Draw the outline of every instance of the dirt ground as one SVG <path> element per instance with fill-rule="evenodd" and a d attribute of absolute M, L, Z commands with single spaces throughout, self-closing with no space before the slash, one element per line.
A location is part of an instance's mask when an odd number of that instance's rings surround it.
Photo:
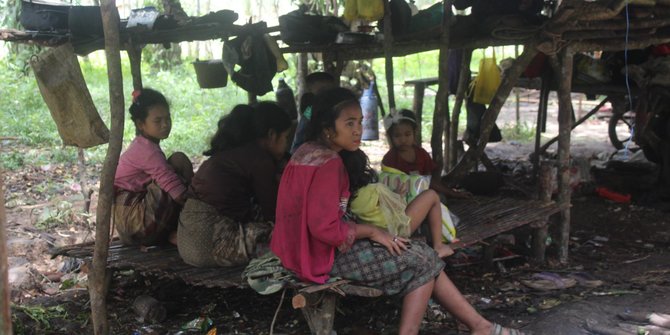
<path fill-rule="evenodd" d="M 465 266 L 450 263 L 445 270 L 476 308 L 489 319 L 534 334 L 589 334 L 587 326 L 624 327 L 617 315 L 635 312 L 670 312 L 670 225 L 667 212 L 670 207 L 664 190 L 658 188 L 653 177 L 637 173 L 619 174 L 611 172 L 594 176 L 588 169 L 576 169 L 577 180 L 573 197 L 569 262 L 561 265 L 557 260 L 558 224 L 551 225 L 547 265 L 531 266 L 526 258 L 530 230 L 522 229 L 514 233 L 516 244 L 504 253 L 520 256 L 486 267 L 480 264 Z M 83 205 L 76 164 L 25 167 L 5 174 L 8 242 L 15 333 L 20 334 L 91 334 L 85 266 L 70 259 L 49 259 L 48 250 L 53 247 L 92 240 L 94 218 L 80 213 Z M 217 334 L 268 334 L 274 319 L 274 334 L 308 334 L 308 327 L 299 312 L 292 310 L 289 295 L 261 296 L 248 289 L 217 290 L 187 286 L 179 282 L 162 280 L 128 271 L 114 274 L 108 299 L 112 334 L 206 334 L 202 331 L 181 330 L 188 322 L 204 316 L 217 328 Z M 335 328 L 338 334 L 396 334 L 400 300 L 396 298 L 367 299 L 344 297 L 337 314 Z M 487 153 L 502 170 L 522 186 L 530 189 L 528 156 L 532 149 L 532 144 L 515 141 L 504 141 L 489 146 Z M 607 142 L 606 121 L 590 120 L 573 133 L 573 159 L 594 163 L 600 158 L 606 158 L 615 151 Z M 467 332 L 437 305 L 430 303 L 421 334 L 463 334 Z M 163 303 L 167 310 L 167 320 L 157 325 L 138 320 L 132 308 L 133 300 L 139 295 L 150 295 Z M 606 186 L 619 192 L 632 194 L 632 203 L 620 204 L 599 197 L 593 192 L 595 186 Z M 557 288 L 555 280 L 538 288 L 537 274 L 548 274 L 567 285 L 571 276 L 583 281 L 571 287 Z M 533 123 L 534 96 L 523 96 L 522 120 Z M 374 162 L 378 162 L 385 150 L 382 141 L 363 146 Z M 89 167 L 87 185 L 97 191 L 97 167 Z M 504 123 L 514 119 L 513 109 L 507 108 L 499 119 Z M 501 192 L 501 196 L 517 196 L 518 192 L 506 186 Z M 546 139 L 556 132 L 556 126 L 550 121 Z M 550 108 L 549 120 L 555 120 L 555 108 Z M 3 150 L 21 150 L 6 146 Z"/>

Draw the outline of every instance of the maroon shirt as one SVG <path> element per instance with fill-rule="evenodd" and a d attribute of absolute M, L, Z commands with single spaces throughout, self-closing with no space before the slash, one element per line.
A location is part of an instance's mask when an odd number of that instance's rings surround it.
<path fill-rule="evenodd" d="M 408 174 L 431 175 L 436 168 L 436 166 L 429 153 L 419 146 L 414 146 L 416 157 L 415 162 L 408 162 L 401 158 L 398 151 L 394 148 L 391 148 L 384 156 L 382 162 L 383 165 L 400 170 Z"/>
<path fill-rule="evenodd" d="M 253 210 L 254 204 L 259 205 L 264 219 L 274 221 L 278 187 L 277 172 L 277 163 L 269 152 L 254 142 L 240 147 L 216 153 L 203 163 L 193 178 L 191 185 L 191 196 L 216 208 L 222 215 L 241 222 L 248 222 L 254 219 Z"/>

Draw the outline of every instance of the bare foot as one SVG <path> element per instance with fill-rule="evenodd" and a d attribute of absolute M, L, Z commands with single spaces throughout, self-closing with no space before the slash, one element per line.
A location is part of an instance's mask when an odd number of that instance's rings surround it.
<path fill-rule="evenodd" d="M 442 245 L 436 247 L 435 249 L 438 254 L 438 257 L 443 258 L 453 255 L 454 253 L 453 249 L 447 245 L 443 244 L 440 244 Z"/>
<path fill-rule="evenodd" d="M 471 334 L 474 335 L 525 335 L 520 331 L 515 329 L 503 327 L 501 325 L 493 323 L 489 323 L 489 325 L 487 326 L 476 329 L 473 329 Z"/>

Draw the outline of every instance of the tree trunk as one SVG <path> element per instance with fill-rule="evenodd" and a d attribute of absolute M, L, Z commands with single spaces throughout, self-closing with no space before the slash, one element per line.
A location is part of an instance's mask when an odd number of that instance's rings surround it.
<path fill-rule="evenodd" d="M 458 157 L 458 148 L 457 144 L 458 138 L 459 120 L 464 98 L 468 89 L 471 77 L 470 65 L 472 56 L 472 49 L 467 49 L 463 51 L 462 61 L 460 65 L 459 78 L 457 90 L 453 109 L 451 117 L 451 129 L 449 134 L 450 138 L 449 143 L 449 149 L 447 153 L 448 159 L 446 166 L 447 171 L 449 171 L 456 165 Z"/>
<path fill-rule="evenodd" d="M 8 275 L 8 262 L 6 246 L 7 244 L 5 228 L 6 230 L 6 222 L 4 188 L 4 173 L 0 168 L 0 251 L 0 334 L 12 335 L 12 325 L 10 307 Z"/>
<path fill-rule="evenodd" d="M 119 14 L 117 10 L 115 0 L 103 0 L 101 7 L 105 39 L 105 51 L 107 63 L 107 72 L 109 84 L 111 124 L 110 136 L 107 151 L 100 178 L 99 195 L 96 217 L 96 240 L 90 277 L 89 289 L 94 335 L 109 335 L 109 323 L 107 317 L 106 299 L 108 270 L 106 266 L 107 262 L 110 234 L 111 207 L 114 199 L 113 182 L 122 145 L 124 122 L 124 106 L 123 83 L 121 67 L 119 29 Z"/>
<path fill-rule="evenodd" d="M 448 103 L 449 96 L 448 67 L 450 21 L 451 17 L 451 9 L 453 0 L 445 0 L 443 5 L 444 7 L 443 11 L 441 41 L 441 46 L 439 50 L 438 90 L 436 94 L 433 118 L 433 126 L 431 140 L 432 157 L 437 166 L 433 178 L 439 177 L 443 171 L 444 163 L 443 135 L 448 127 L 449 104 Z"/>
<path fill-rule="evenodd" d="M 568 254 L 571 212 L 570 211 L 571 194 L 570 181 L 570 139 L 572 127 L 572 117 L 573 113 L 571 95 L 573 68 L 573 53 L 568 47 L 558 54 L 558 60 L 556 56 L 550 58 L 551 64 L 559 78 L 558 95 L 559 112 L 558 115 L 559 131 L 558 150 L 558 193 L 557 202 L 561 208 L 560 217 L 560 226 L 559 259 L 561 263 L 567 263 L 568 259 Z"/>
<path fill-rule="evenodd" d="M 474 167 L 478 159 L 482 154 L 488 142 L 489 137 L 499 113 L 511 91 L 517 83 L 519 77 L 533 58 L 538 52 L 534 43 L 524 46 L 524 51 L 508 70 L 505 77 L 503 77 L 500 85 L 493 99 L 481 121 L 481 131 L 478 143 L 474 146 L 469 148 L 463 157 L 448 175 L 450 180 L 458 180 Z"/>

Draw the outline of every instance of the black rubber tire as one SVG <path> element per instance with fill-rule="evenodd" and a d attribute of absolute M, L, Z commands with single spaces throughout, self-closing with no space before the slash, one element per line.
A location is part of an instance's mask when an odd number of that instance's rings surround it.
<path fill-rule="evenodd" d="M 617 133 L 617 126 L 622 122 L 626 124 L 630 130 L 631 126 L 631 120 L 625 120 L 631 117 L 625 114 L 629 113 L 614 113 L 611 117 L 609 121 L 608 128 L 608 133 L 611 144 L 618 150 L 623 149 L 626 143 L 629 139 L 620 139 Z"/>

